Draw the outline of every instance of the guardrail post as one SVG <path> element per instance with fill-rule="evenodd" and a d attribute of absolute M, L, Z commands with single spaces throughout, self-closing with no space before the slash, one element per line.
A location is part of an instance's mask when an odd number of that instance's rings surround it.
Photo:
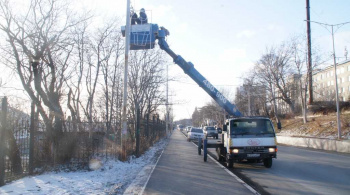
<path fill-rule="evenodd" d="M 201 155 L 202 142 L 202 138 L 198 138 L 198 155 Z"/>
<path fill-rule="evenodd" d="M 207 162 L 207 139 L 204 139 L 203 144 L 203 148 L 204 162 Z"/>

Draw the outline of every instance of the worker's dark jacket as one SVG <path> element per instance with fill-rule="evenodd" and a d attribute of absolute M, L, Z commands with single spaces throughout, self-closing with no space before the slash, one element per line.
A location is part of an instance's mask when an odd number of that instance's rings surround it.
<path fill-rule="evenodd" d="M 140 12 L 140 16 L 138 22 L 138 24 L 147 24 L 148 22 L 147 16 L 144 12 Z"/>
<path fill-rule="evenodd" d="M 138 19 L 138 15 L 135 13 L 134 13 L 131 18 L 131 25 L 135 25 Z"/>

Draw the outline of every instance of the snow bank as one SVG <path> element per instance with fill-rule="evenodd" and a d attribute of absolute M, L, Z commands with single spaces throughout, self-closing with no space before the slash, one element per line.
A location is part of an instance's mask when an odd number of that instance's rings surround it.
<path fill-rule="evenodd" d="M 57 173 L 51 172 L 40 175 L 26 177 L 6 185 L 0 188 L 0 194 L 12 194 L 10 195 L 28 194 L 42 195 L 53 194 L 122 194 L 129 185 L 134 180 L 136 176 L 139 177 L 148 178 L 149 171 L 142 171 L 147 169 L 142 169 L 150 164 L 154 164 L 167 144 L 169 139 L 162 139 L 147 151 L 145 154 L 138 158 L 130 158 L 128 162 L 123 162 L 114 160 L 110 160 L 103 162 L 99 159 L 95 159 L 92 161 L 91 168 L 97 169 L 94 171 L 66 172 L 61 172 Z"/>

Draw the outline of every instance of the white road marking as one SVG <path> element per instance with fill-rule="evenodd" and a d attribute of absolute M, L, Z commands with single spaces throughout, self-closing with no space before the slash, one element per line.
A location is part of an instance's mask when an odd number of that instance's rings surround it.
<path fill-rule="evenodd" d="M 144 185 L 140 193 L 138 194 L 142 195 L 143 194 L 147 184 L 148 184 L 148 182 L 156 166 L 164 151 L 166 147 L 162 150 L 162 151 L 155 164 L 152 168 L 152 169 L 147 179 L 147 180 Z"/>
<path fill-rule="evenodd" d="M 213 160 L 218 166 L 224 169 L 227 173 L 233 177 L 240 183 L 244 186 L 254 194 L 256 195 L 260 195 L 260 193 L 259 193 L 254 189 L 246 183 L 233 173 L 225 167 L 222 165 L 220 163 L 207 153 L 207 156 Z M 192 141 L 193 145 L 195 145 L 198 149 L 198 146 L 194 143 Z M 203 152 L 203 149 L 202 150 Z"/>

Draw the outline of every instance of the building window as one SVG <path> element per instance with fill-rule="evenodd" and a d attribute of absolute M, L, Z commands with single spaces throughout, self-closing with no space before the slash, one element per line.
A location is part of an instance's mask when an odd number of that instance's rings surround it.
<path fill-rule="evenodd" d="M 350 66 L 348 66 L 348 71 L 350 71 Z"/>
<path fill-rule="evenodd" d="M 341 68 L 341 73 L 344 73 L 344 67 Z"/>
<path fill-rule="evenodd" d="M 344 83 L 345 82 L 345 78 L 343 78 L 345 77 L 341 78 L 341 82 Z"/>
<path fill-rule="evenodd" d="M 334 85 L 334 81 L 332 79 L 331 84 L 332 85 Z"/>
<path fill-rule="evenodd" d="M 327 84 L 327 86 L 330 86 L 330 81 L 328 81 Z"/>
<path fill-rule="evenodd" d="M 333 71 L 332 72 L 331 70 L 330 75 L 333 76 Z"/>

